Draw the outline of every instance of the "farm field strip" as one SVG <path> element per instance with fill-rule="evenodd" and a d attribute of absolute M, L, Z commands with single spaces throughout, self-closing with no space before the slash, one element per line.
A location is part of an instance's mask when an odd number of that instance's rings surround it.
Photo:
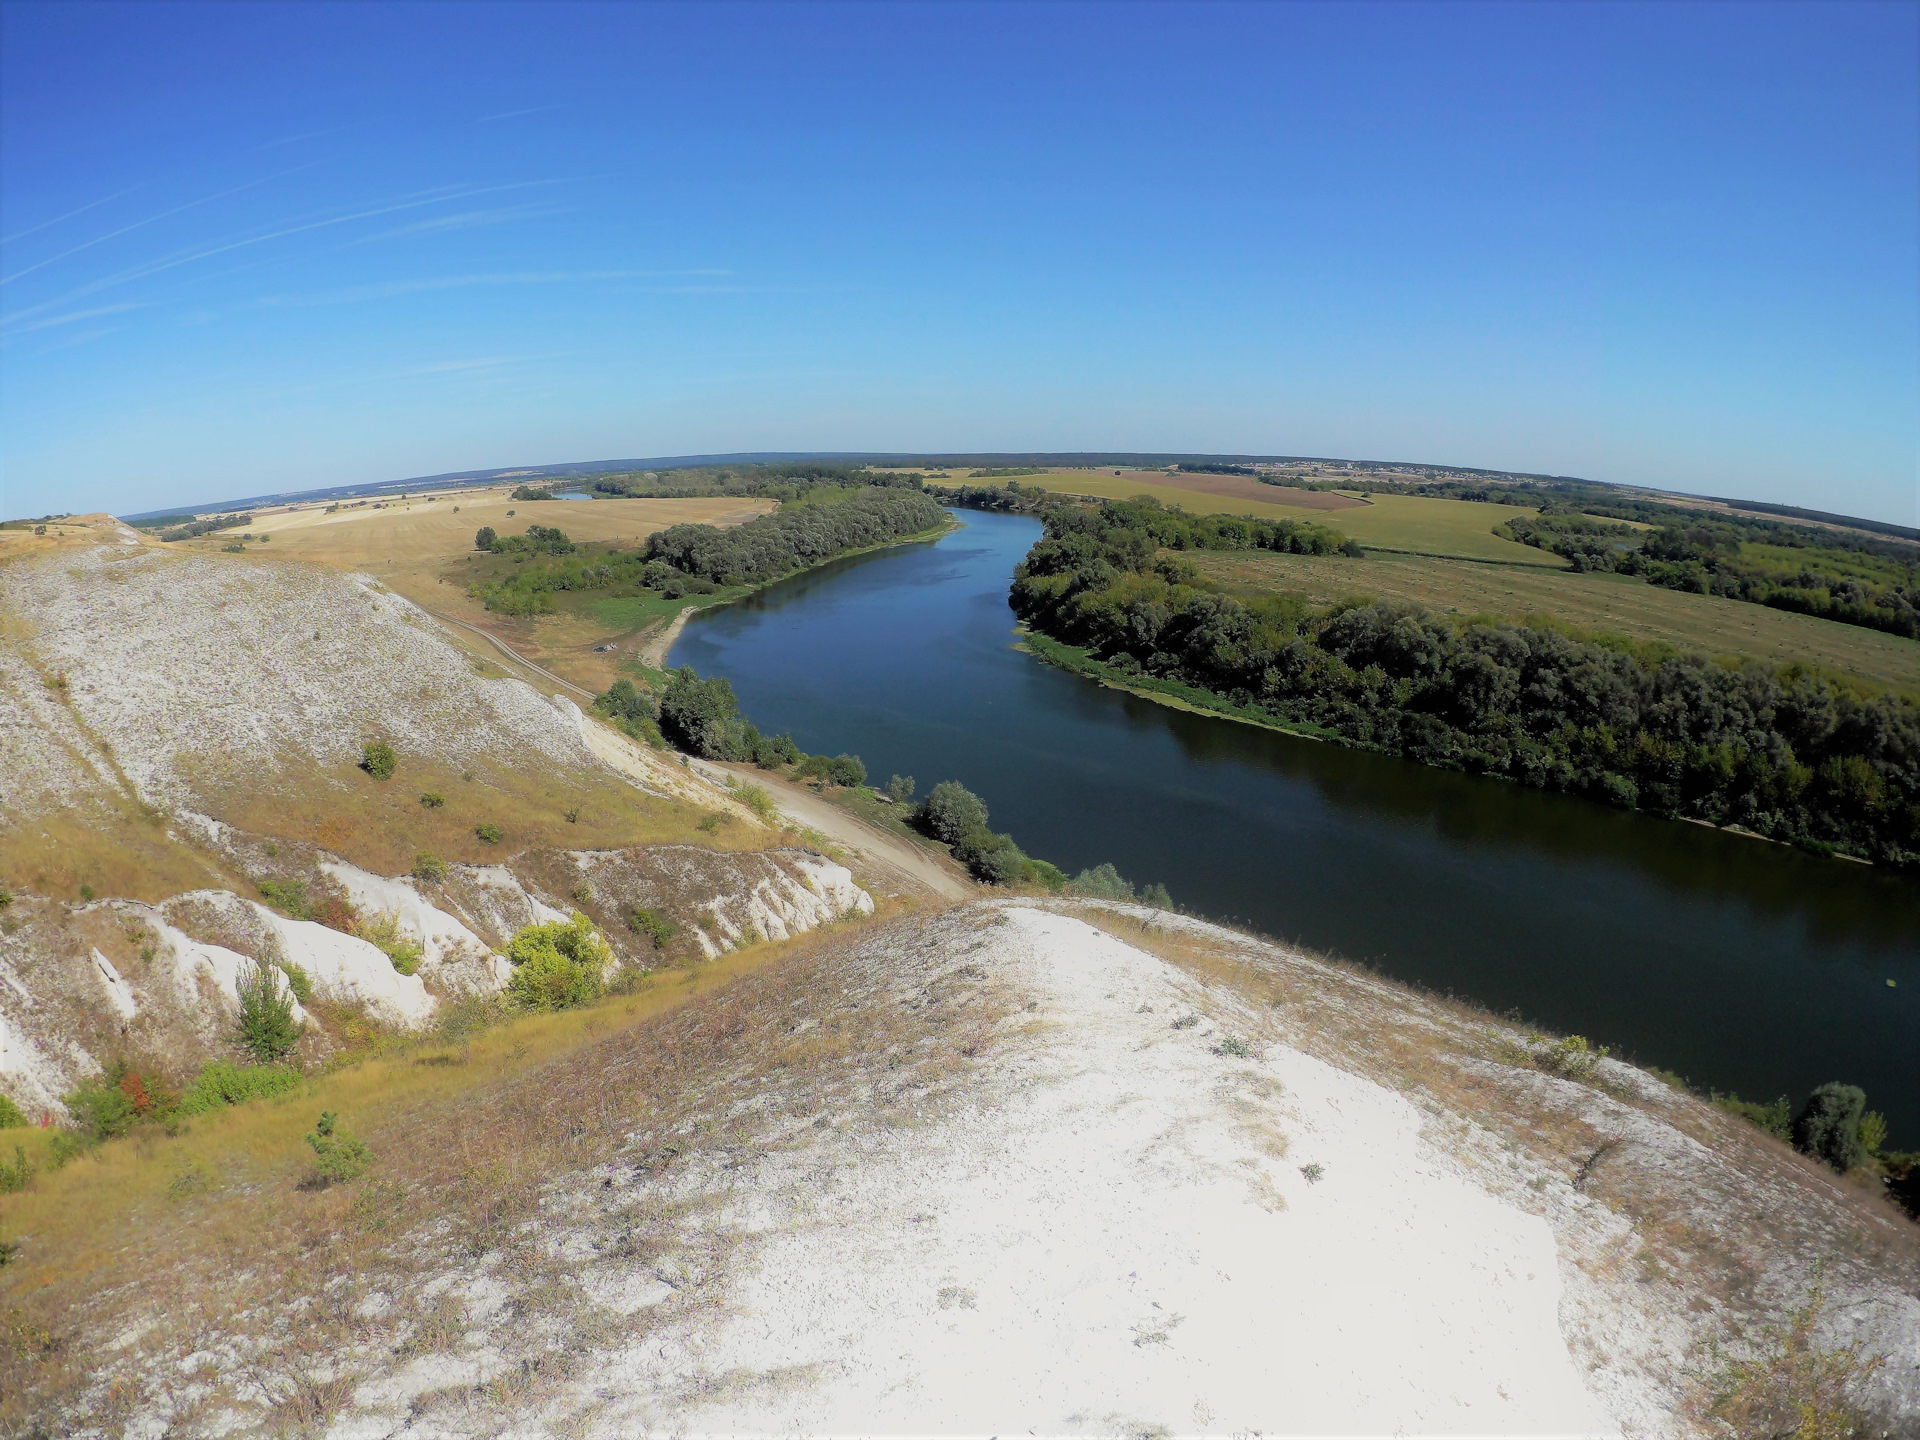
<path fill-rule="evenodd" d="M 1494 615 L 1514 621 L 1541 614 L 1578 629 L 1616 633 L 1716 655 L 1733 655 L 1773 664 L 1806 663 L 1844 672 L 1873 685 L 1920 695 L 1920 644 L 1900 637 L 1734 600 L 1670 590 L 1614 574 L 1558 572 L 1375 552 L 1362 559 L 1228 552 L 1189 552 L 1203 574 L 1240 596 L 1286 590 L 1305 593 L 1314 603 L 1329 604 L 1361 594 L 1415 602 L 1446 613 Z"/>
<path fill-rule="evenodd" d="M 1124 472 L 1117 476 L 1111 470 L 1054 472 L 1016 479 L 1060 492 L 1121 501 L 1148 494 L 1167 506 L 1180 505 L 1192 514 L 1228 514 L 1319 523 L 1340 530 L 1368 547 L 1501 562 L 1545 570 L 1566 568 L 1566 561 L 1545 551 L 1494 536 L 1492 527 L 1518 516 L 1538 513 L 1532 508 L 1438 498 L 1377 494 L 1356 505 L 1349 496 L 1337 497 L 1350 503 L 1336 510 L 1320 502 L 1329 493 L 1260 486 L 1274 495 L 1273 501 L 1247 499 L 1202 488 L 1204 482 L 1218 481 L 1258 485 L 1241 477 L 1182 476 L 1178 485 L 1156 472 Z M 949 483 L 1005 486 L 1006 479 L 956 480 Z"/>

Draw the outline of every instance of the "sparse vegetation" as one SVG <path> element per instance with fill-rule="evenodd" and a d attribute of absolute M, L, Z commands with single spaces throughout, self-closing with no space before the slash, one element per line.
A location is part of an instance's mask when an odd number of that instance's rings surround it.
<path fill-rule="evenodd" d="M 1785 1325 L 1766 1331 L 1754 1353 L 1740 1359 L 1722 1358 L 1719 1373 L 1713 1377 L 1708 1414 L 1732 1427 L 1735 1435 L 1776 1437 L 1780 1440 L 1845 1440 L 1870 1433 L 1868 1419 L 1856 1402 L 1866 1382 L 1884 1362 L 1881 1356 L 1868 1354 L 1864 1341 L 1856 1339 L 1828 1349 L 1816 1343 L 1815 1331 L 1824 1307 L 1824 1287 L 1817 1284 L 1806 1302 L 1791 1312 Z"/>
<path fill-rule="evenodd" d="M 400 932 L 398 916 L 390 911 L 362 919 L 358 934 L 387 955 L 397 973 L 409 976 L 416 972 L 424 955 L 423 945 Z"/>

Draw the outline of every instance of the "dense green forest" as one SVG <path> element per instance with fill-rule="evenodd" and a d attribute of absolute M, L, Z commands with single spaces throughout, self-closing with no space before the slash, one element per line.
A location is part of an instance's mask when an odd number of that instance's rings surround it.
<path fill-rule="evenodd" d="M 821 487 L 862 487 L 919 489 L 922 481 L 917 473 L 874 470 L 855 464 L 831 462 L 792 462 L 604 475 L 593 479 L 592 492 L 609 497 L 666 497 L 733 496 L 794 501 Z"/>
<path fill-rule="evenodd" d="M 1202 587 L 1165 549 L 1169 513 L 1134 503 L 1057 508 L 1047 512 L 1045 533 L 1015 573 L 1012 607 L 1039 633 L 1083 650 L 1109 674 L 1172 680 L 1226 698 L 1249 714 L 1434 765 L 1485 773 L 1660 814 L 1738 825 L 1779 840 L 1903 867 L 1920 867 L 1920 707 L 1899 696 L 1868 697 L 1797 668 L 1725 667 L 1700 656 L 1576 638 L 1545 628 L 1457 620 L 1405 604 L 1349 604 L 1320 608 L 1284 594 L 1244 603 Z"/>
<path fill-rule="evenodd" d="M 687 523 L 654 534 L 642 551 L 581 553 L 556 528 L 530 526 L 526 537 L 499 537 L 484 529 L 475 539 L 479 549 L 520 555 L 524 563 L 501 579 L 476 582 L 470 590 L 492 610 L 519 617 L 552 611 L 555 593 L 588 590 L 628 594 L 647 587 L 672 597 L 730 587 L 762 584 L 849 551 L 888 543 L 945 527 L 949 519 L 940 505 L 915 488 L 868 487 L 820 504 L 790 503 L 778 511 L 730 529 Z"/>

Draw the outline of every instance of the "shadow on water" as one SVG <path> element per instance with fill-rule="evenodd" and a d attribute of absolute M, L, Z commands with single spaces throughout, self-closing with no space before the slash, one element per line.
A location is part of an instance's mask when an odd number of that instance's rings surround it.
<path fill-rule="evenodd" d="M 690 621 L 671 659 L 731 678 L 749 715 L 815 751 L 861 753 L 873 774 L 961 779 L 988 800 L 994 824 L 1069 871 L 1109 860 L 1135 881 L 1162 880 L 1186 908 L 1374 964 L 1385 973 L 1591 1037 L 1710 1086 L 1770 1097 L 1841 1077 L 1861 1084 L 1894 1124 L 1896 1143 L 1920 1144 L 1920 887 L 1895 877 L 1736 836 L 1179 711 L 1064 673 L 1016 650 L 1005 592 L 1012 569 L 1039 531 L 1029 518 L 966 513 L 966 529 L 934 542 L 845 560 Z"/>

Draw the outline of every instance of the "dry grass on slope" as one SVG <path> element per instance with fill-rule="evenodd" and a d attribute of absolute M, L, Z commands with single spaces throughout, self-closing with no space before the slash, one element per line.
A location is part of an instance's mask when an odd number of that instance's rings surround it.
<path fill-rule="evenodd" d="M 474 1037 L 452 1032 L 314 1082 L 296 1095 L 197 1121 L 184 1138 L 112 1143 L 8 1202 L 20 1254 L 5 1271 L 7 1344 L 0 1348 L 0 1426 L 11 1432 L 119 1436 L 137 1419 L 145 1433 L 312 1433 L 356 1397 L 418 1417 L 442 1409 L 528 1411 L 600 1353 L 697 1315 L 717 1303 L 722 1262 L 742 1237 L 713 1225 L 710 1205 L 612 1181 L 656 1177 L 698 1163 L 724 1174 L 736 1158 L 794 1145 L 856 1113 L 883 1124 L 914 1124 L 968 1068 L 1005 1003 L 965 966 L 900 962 L 925 920 L 861 939 L 816 932 L 786 945 L 755 948 L 573 1014 L 532 1018 Z M 374 1169 L 354 1184 L 312 1188 L 300 1135 L 326 1107 L 372 1146 Z"/>
<path fill-rule="evenodd" d="M 466 653 L 439 624 L 373 582 L 320 567 L 179 554 L 131 542 L 70 547 L 55 557 L 26 556 L 0 567 L 0 734 L 9 760 L 0 779 L 0 880 L 68 899 L 80 889 L 152 899 L 210 880 L 198 845 L 162 812 L 195 811 L 247 830 L 326 849 L 379 874 L 404 872 L 423 849 L 451 861 L 482 863 L 525 848 L 598 848 L 681 841 L 722 849 L 760 848 L 770 837 L 748 822 L 701 832 L 708 808 L 668 794 L 646 794 L 610 771 L 584 742 L 579 712 Z M 365 743 L 387 741 L 401 761 L 393 779 L 377 782 L 357 768 Z M 491 844 L 477 832 L 484 824 L 503 833 Z"/>
<path fill-rule="evenodd" d="M 1094 903 L 1054 904 L 1177 965 L 1210 990 L 1266 1014 L 1272 1038 L 1396 1090 L 1422 1107 L 1433 1143 L 1456 1153 L 1495 1194 L 1548 1220 L 1562 1251 L 1563 1282 L 1582 1319 L 1568 1339 L 1601 1393 L 1622 1394 L 1627 1369 L 1655 1375 L 1702 1426 L 1734 1356 L 1761 1354 L 1784 1366 L 1795 1326 L 1811 1353 L 1851 1359 L 1842 1366 L 1888 1434 L 1920 1435 L 1920 1369 L 1911 1358 L 1920 1342 L 1920 1230 L 1880 1194 L 1839 1177 L 1736 1118 L 1635 1068 L 1529 1040 L 1508 1023 L 1462 1002 L 1420 994 L 1367 972 L 1164 912 Z M 1748 1391 L 1781 1378 L 1763 1363 L 1749 1379 Z"/>

